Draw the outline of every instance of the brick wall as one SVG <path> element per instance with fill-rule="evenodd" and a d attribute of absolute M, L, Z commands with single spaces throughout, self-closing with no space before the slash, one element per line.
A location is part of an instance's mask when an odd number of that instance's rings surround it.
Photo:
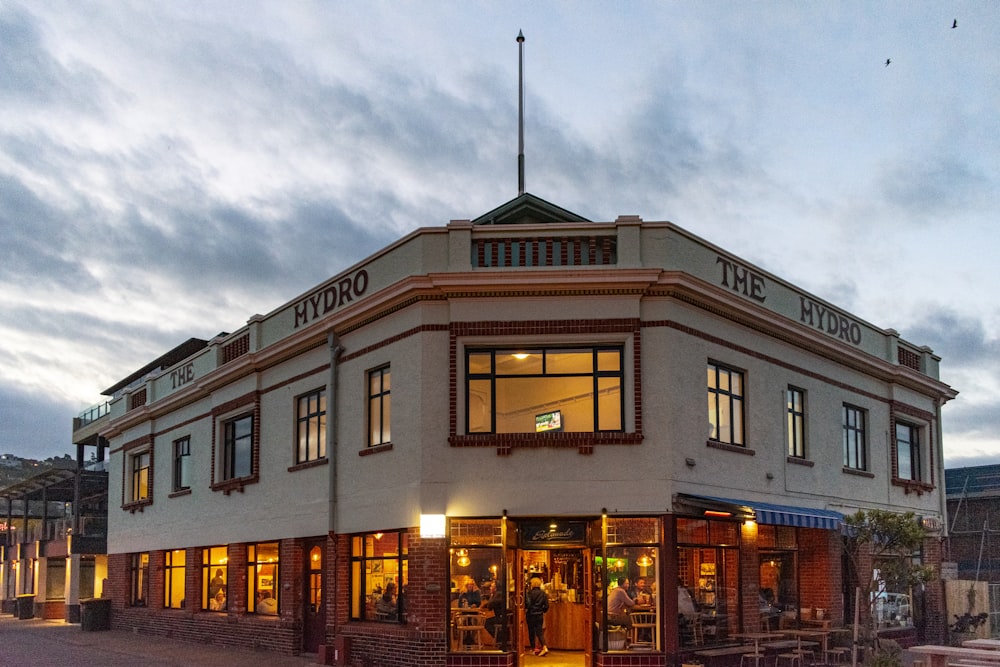
<path fill-rule="evenodd" d="M 800 606 L 814 609 L 819 608 L 825 609 L 828 617 L 836 627 L 844 623 L 843 577 L 841 564 L 843 551 L 840 536 L 837 531 L 810 529 L 799 529 L 798 534 L 799 558 L 799 592 Z"/>

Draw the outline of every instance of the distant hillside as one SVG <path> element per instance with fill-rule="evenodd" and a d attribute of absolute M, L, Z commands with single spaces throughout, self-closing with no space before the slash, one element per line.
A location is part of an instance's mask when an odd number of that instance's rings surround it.
<path fill-rule="evenodd" d="M 9 454 L 2 454 L 0 458 L 0 490 L 18 483 L 54 467 L 62 468 L 75 467 L 75 460 L 68 454 L 61 457 L 53 457 L 43 461 L 22 458 Z"/>

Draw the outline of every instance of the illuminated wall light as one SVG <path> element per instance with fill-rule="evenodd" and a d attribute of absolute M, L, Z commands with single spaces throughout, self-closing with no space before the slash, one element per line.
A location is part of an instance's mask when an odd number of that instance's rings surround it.
<path fill-rule="evenodd" d="M 521 352 L 519 353 L 515 353 L 512 355 L 515 359 L 519 360 L 523 360 L 527 358 L 530 354 Z"/>
<path fill-rule="evenodd" d="M 420 534 L 421 538 L 441 538 L 445 537 L 446 518 L 444 514 L 420 514 Z"/>

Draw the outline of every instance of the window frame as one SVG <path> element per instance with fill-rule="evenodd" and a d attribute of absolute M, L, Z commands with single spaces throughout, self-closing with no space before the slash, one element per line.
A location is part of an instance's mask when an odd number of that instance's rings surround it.
<path fill-rule="evenodd" d="M 707 364 L 707 371 L 714 376 L 714 382 L 707 382 L 710 433 L 707 440 L 734 447 L 747 447 L 746 436 L 745 404 L 746 400 L 746 371 L 710 359 Z M 729 423 L 727 439 L 722 439 L 722 403 L 728 404 Z M 729 379 L 728 389 L 723 389 L 720 380 L 724 370 Z M 733 391 L 732 377 L 739 378 L 739 394 Z"/>
<path fill-rule="evenodd" d="M 386 623 L 406 624 L 405 594 L 408 578 L 408 552 L 409 534 L 404 530 L 390 530 L 351 535 L 350 620 L 375 621 Z M 395 562 L 395 584 L 397 588 L 396 618 L 379 618 L 373 603 L 369 606 L 367 598 L 372 587 L 367 580 L 371 577 L 374 582 L 377 568 L 382 572 L 382 580 L 386 575 L 385 561 Z M 375 544 L 389 544 L 383 540 L 391 539 L 394 535 L 396 539 L 395 553 L 391 552 L 375 555 Z"/>
<path fill-rule="evenodd" d="M 149 595 L 149 560 L 150 556 L 149 552 L 139 552 L 131 554 L 129 566 L 130 581 L 129 600 L 129 606 L 134 607 L 144 607 L 148 605 Z"/>
<path fill-rule="evenodd" d="M 129 473 L 129 499 L 127 504 L 139 504 L 148 503 L 152 496 L 152 451 L 150 447 L 128 453 Z M 145 459 L 145 465 L 141 464 Z"/>
<path fill-rule="evenodd" d="M 224 590 L 228 609 L 228 601 L 230 597 L 228 593 L 228 585 L 230 580 L 228 564 L 228 545 L 217 545 L 202 548 L 202 578 L 201 611 L 213 611 L 217 613 L 225 613 L 226 610 L 211 610 L 211 599 L 215 597 L 211 592 L 214 570 L 221 570 L 223 575 L 222 589 Z"/>
<path fill-rule="evenodd" d="M 190 481 L 190 469 L 191 465 L 190 450 L 190 436 L 184 436 L 173 441 L 173 465 L 172 469 L 173 473 L 173 479 L 172 484 L 173 492 L 177 492 L 190 490 L 191 486 Z"/>
<path fill-rule="evenodd" d="M 391 389 L 392 381 L 390 363 L 366 371 L 366 419 L 367 423 L 366 436 L 366 448 L 373 448 L 391 444 Z M 373 381 L 378 377 L 378 390 L 373 390 Z M 380 423 L 376 426 L 373 421 L 377 418 Z"/>
<path fill-rule="evenodd" d="M 221 482 L 227 482 L 252 478 L 255 472 L 254 455 L 257 439 L 254 410 L 226 419 L 222 421 L 223 443 L 222 454 L 220 463 L 222 471 Z M 247 459 L 249 459 L 246 463 L 246 474 L 236 474 L 243 471 L 243 467 L 237 468 L 237 463 L 242 461 L 241 453 L 245 447 Z M 237 424 L 248 421 L 249 427 L 249 432 L 245 434 L 240 434 L 237 429 Z M 249 445 L 242 445 L 245 440 Z"/>
<path fill-rule="evenodd" d="M 164 609 L 183 609 L 186 605 L 186 549 L 177 549 L 165 551 L 164 574 Z M 180 598 L 177 597 L 175 587 L 175 576 L 180 570 Z M 178 554 L 180 558 L 180 563 L 175 562 Z"/>
<path fill-rule="evenodd" d="M 786 399 L 786 435 L 787 455 L 792 458 L 805 459 L 807 455 L 806 450 L 806 393 L 804 389 L 790 385 L 786 389 L 785 395 Z"/>
<path fill-rule="evenodd" d="M 323 460 L 327 458 L 326 444 L 327 414 L 327 406 L 326 387 L 321 387 L 296 397 L 295 402 L 296 414 L 295 464 L 300 464 Z M 315 433 L 316 444 L 311 443 L 309 435 Z M 315 409 L 312 408 L 312 402 L 315 398 L 316 404 Z M 305 405 L 305 413 L 302 412 Z"/>
<path fill-rule="evenodd" d="M 909 482 L 923 482 L 923 457 L 921 435 L 923 426 L 908 420 L 896 419 L 893 430 L 893 438 L 896 448 L 894 460 L 895 468 L 895 478 Z M 908 475 L 903 475 L 902 455 L 904 447 L 900 445 L 905 442 L 910 459 L 908 469 Z M 900 441 L 899 432 L 901 427 L 908 429 L 911 435 L 909 439 L 904 441 Z"/>
<path fill-rule="evenodd" d="M 626 386 L 625 362 L 626 364 L 625 343 L 596 343 L 584 344 L 572 342 L 560 343 L 555 342 L 550 344 L 466 346 L 464 350 L 464 367 L 465 433 L 472 436 L 518 434 L 537 434 L 538 430 L 530 431 L 500 430 L 498 426 L 497 409 L 498 383 L 517 379 L 590 378 L 590 396 L 593 403 L 591 430 L 579 430 L 565 429 L 566 433 L 624 433 L 626 424 L 625 398 Z M 536 373 L 503 373 L 497 371 L 497 356 L 512 354 L 516 352 L 539 356 L 541 371 Z M 590 372 L 550 372 L 548 367 L 550 355 L 566 353 L 590 353 L 592 360 Z M 488 424 L 485 429 L 473 429 L 470 401 L 474 394 L 473 383 L 489 382 Z M 617 380 L 618 398 L 616 407 L 618 424 L 617 428 L 600 428 L 614 417 L 613 413 L 602 416 L 601 405 L 602 380 L 610 379 Z M 617 352 L 618 364 L 616 370 L 601 369 L 601 353 Z M 489 372 L 473 372 L 471 358 L 480 355 L 489 355 Z M 558 402 L 553 401 L 552 408 Z"/>
<path fill-rule="evenodd" d="M 280 541 L 247 544 L 247 612 L 265 615 L 277 615 L 280 608 L 280 578 L 281 574 Z M 257 595 L 267 589 L 276 602 L 276 608 L 274 613 L 257 611 Z M 260 573 L 262 568 L 274 566 L 271 575 L 271 587 L 262 589 L 260 584 L 263 577 Z M 272 548 L 275 555 L 274 560 L 261 560 L 261 550 L 270 553 Z"/>
<path fill-rule="evenodd" d="M 866 410 L 858 406 L 847 403 L 842 404 L 842 427 L 843 461 L 845 469 L 864 471 L 868 470 L 867 444 L 868 440 L 867 436 L 868 414 Z M 851 420 L 852 416 L 856 415 L 857 419 Z"/>

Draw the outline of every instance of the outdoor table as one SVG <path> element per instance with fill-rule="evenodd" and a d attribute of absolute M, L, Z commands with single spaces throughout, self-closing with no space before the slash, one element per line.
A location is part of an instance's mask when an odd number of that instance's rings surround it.
<path fill-rule="evenodd" d="M 825 661 L 828 647 L 828 639 L 832 631 L 824 629 L 807 629 L 803 630 L 785 630 L 785 634 L 791 635 L 797 638 L 799 644 L 798 649 L 801 654 L 803 644 L 811 644 L 816 647 L 817 642 L 802 642 L 802 638 L 811 638 L 818 639 L 821 646 L 822 657 Z"/>
<path fill-rule="evenodd" d="M 760 640 L 779 638 L 786 634 L 783 632 L 749 632 L 745 633 L 734 633 L 732 636 L 736 638 L 752 639 L 754 644 L 754 653 L 759 653 Z"/>
<path fill-rule="evenodd" d="M 972 639 L 970 640 L 966 640 L 962 642 L 963 647 L 982 649 L 1000 650 L 1000 639 Z"/>
<path fill-rule="evenodd" d="M 908 648 L 910 652 L 928 656 L 930 660 L 928 667 L 948 667 L 949 658 L 971 660 L 977 662 L 984 662 L 995 663 L 1000 667 L 1000 651 L 989 649 L 932 645 L 919 645 Z"/>

